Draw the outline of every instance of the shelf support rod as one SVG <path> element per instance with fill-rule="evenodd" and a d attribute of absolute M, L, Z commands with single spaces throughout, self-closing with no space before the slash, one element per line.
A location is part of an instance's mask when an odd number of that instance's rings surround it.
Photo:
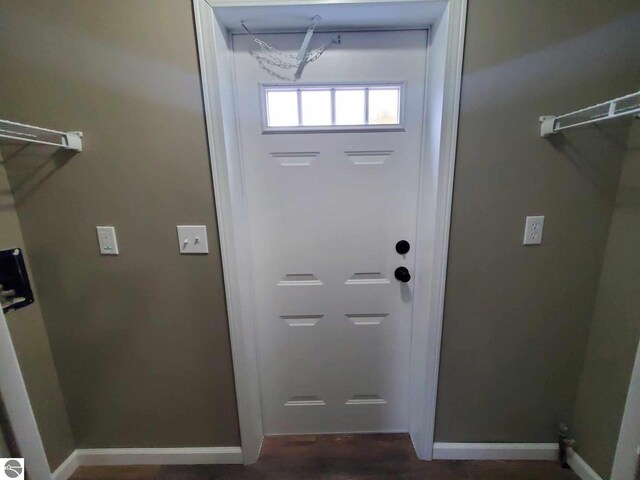
<path fill-rule="evenodd" d="M 78 131 L 72 131 L 66 132 L 5 120 L 0 120 L 0 139 L 5 139 L 16 140 L 30 143 L 60 147 L 78 152 L 82 151 L 82 132 Z M 41 133 L 49 135 L 60 135 L 61 141 L 57 142 L 39 139 L 37 133 Z M 9 127 L 10 129 L 4 128 Z"/>
<path fill-rule="evenodd" d="M 542 116 L 538 119 L 541 123 L 541 136 L 546 137 L 565 129 L 581 126 L 630 115 L 636 116 L 640 115 L 640 91 L 605 102 L 581 109 L 573 112 L 558 116 Z M 594 115 L 586 120 L 564 126 L 557 126 L 559 120 L 575 115 L 584 114 L 590 110 L 600 109 L 606 107 L 606 115 L 599 112 L 594 112 Z M 623 110 L 618 110 L 618 106 L 624 102 L 633 101 L 637 101 Z"/>

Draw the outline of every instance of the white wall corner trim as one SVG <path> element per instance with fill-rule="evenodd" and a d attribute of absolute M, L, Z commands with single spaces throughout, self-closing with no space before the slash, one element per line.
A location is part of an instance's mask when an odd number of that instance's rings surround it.
<path fill-rule="evenodd" d="M 25 459 L 27 472 L 32 480 L 47 480 L 51 479 L 50 469 L 42 441 L 19 364 L 5 316 L 0 309 L 0 390 L 10 424 L 12 428 L 21 453 Z"/>
<path fill-rule="evenodd" d="M 67 480 L 79 466 L 85 466 L 169 465 L 200 465 L 223 464 L 243 464 L 243 459 L 241 447 L 188 447 L 186 448 L 118 448 L 96 449 L 76 449 L 52 475 L 53 480 Z"/>
<path fill-rule="evenodd" d="M 558 459 L 558 445 L 555 443 L 457 443 L 435 442 L 433 450 L 433 459 L 440 460 L 542 460 L 549 461 Z"/>
<path fill-rule="evenodd" d="M 638 466 L 638 452 L 640 445 L 640 343 L 635 354 L 636 355 L 626 399 L 625 408 L 622 419 L 611 475 L 611 480 L 626 480 L 634 477 Z"/>
<path fill-rule="evenodd" d="M 568 463 L 572 469 L 580 479 L 585 480 L 603 480 L 586 462 L 582 457 L 572 449 L 569 449 L 568 454 Z"/>

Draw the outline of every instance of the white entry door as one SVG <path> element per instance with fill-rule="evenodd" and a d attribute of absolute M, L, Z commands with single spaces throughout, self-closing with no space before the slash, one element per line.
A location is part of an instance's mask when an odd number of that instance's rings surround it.
<path fill-rule="evenodd" d="M 237 108 L 244 184 L 250 223 L 256 309 L 257 342 L 263 423 L 265 434 L 364 432 L 407 432 L 409 423 L 409 380 L 413 291 L 412 275 L 414 264 L 426 66 L 427 30 L 340 33 L 340 42 L 307 66 L 300 81 L 293 83 L 274 78 L 267 63 L 259 64 L 260 48 L 246 35 L 233 36 Z M 299 34 L 272 34 L 261 36 L 278 49 L 295 54 L 304 36 Z M 314 34 L 314 45 L 329 41 L 338 34 Z M 410 245 L 408 253 L 397 253 L 396 244 L 403 239 Z"/>

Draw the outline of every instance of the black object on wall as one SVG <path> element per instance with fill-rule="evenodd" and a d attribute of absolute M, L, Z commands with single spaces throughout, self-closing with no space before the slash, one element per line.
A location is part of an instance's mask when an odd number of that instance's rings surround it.
<path fill-rule="evenodd" d="M 17 248 L 0 251 L 0 299 L 4 313 L 22 308 L 33 303 L 34 299 L 23 256 L 21 249 Z"/>

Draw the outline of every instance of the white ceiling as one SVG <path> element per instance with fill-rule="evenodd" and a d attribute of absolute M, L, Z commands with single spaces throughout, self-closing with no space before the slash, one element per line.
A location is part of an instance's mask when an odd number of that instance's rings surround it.
<path fill-rule="evenodd" d="M 316 31 L 389 29 L 428 28 L 436 19 L 441 17 L 446 4 L 445 0 L 364 1 L 356 3 L 342 3 L 338 0 L 331 3 L 325 3 L 321 0 L 311 4 L 295 5 L 246 5 L 241 1 L 222 1 L 218 2 L 209 0 L 219 21 L 232 32 L 243 32 L 240 22 L 243 21 L 252 32 L 281 32 L 304 31 L 309 27 L 311 18 L 315 15 L 319 15 L 323 18 Z"/>

